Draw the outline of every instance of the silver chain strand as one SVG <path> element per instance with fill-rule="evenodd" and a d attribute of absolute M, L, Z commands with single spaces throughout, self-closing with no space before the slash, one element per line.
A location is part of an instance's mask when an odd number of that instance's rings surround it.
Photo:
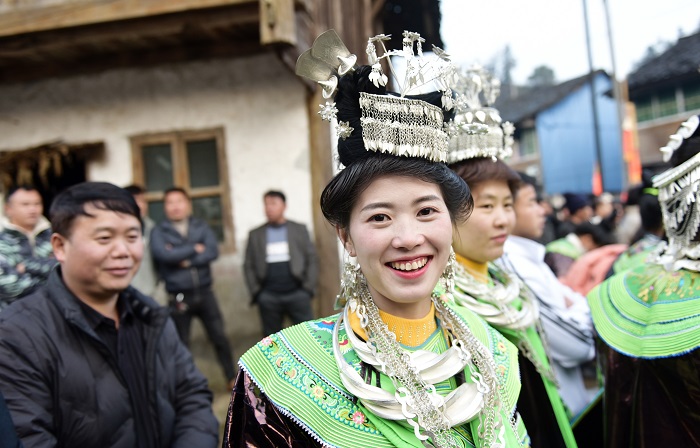
<path fill-rule="evenodd" d="M 514 276 L 494 265 L 493 268 L 499 270 L 502 279 L 498 279 L 504 284 L 490 287 L 480 283 L 465 269 L 459 264 L 455 274 L 455 283 L 457 287 L 452 290 L 457 301 L 466 307 L 473 309 L 472 304 L 460 299 L 460 295 L 466 294 L 480 301 L 497 309 L 511 322 L 519 320 L 513 317 L 518 311 L 511 303 L 514 298 L 496 299 L 493 295 L 505 289 L 513 294 L 517 290 L 517 297 L 521 298 L 525 305 L 529 305 L 536 309 L 536 300 L 522 282 Z M 558 382 L 551 366 L 548 343 L 537 312 L 533 319 L 532 324 L 540 337 L 549 364 L 549 368 L 539 360 L 532 345 L 526 335 L 525 329 L 506 325 L 506 327 L 516 332 L 519 340 L 518 348 L 521 352 L 535 367 L 537 371 L 558 388 Z M 487 317 L 486 320 L 493 324 Z M 479 310 L 473 310 L 479 314 Z"/>
<path fill-rule="evenodd" d="M 359 317 L 362 328 L 367 332 L 369 348 L 378 361 L 380 369 L 391 379 L 397 392 L 395 397 L 404 407 L 404 413 L 414 432 L 424 445 L 441 448 L 458 446 L 451 433 L 449 423 L 443 413 L 444 402 L 437 394 L 434 385 L 426 383 L 411 362 L 407 352 L 401 348 L 396 340 L 396 336 L 381 319 L 359 267 L 352 267 L 348 262 L 343 278 L 340 302 L 352 307 Z M 452 343 L 465 353 L 471 363 L 472 380 L 484 387 L 485 408 L 480 417 L 478 431 L 489 448 L 505 448 L 503 425 L 496 420 L 505 400 L 502 389 L 496 378 L 496 366 L 490 353 L 458 316 L 446 306 L 440 297 L 441 290 L 450 291 L 454 278 L 454 255 L 452 254 L 437 291 L 432 298 L 438 316 L 455 338 Z M 517 425 L 514 414 L 508 421 L 517 438 Z"/>

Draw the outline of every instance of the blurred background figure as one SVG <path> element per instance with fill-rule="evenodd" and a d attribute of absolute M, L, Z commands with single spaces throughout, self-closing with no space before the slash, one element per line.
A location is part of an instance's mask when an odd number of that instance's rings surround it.
<path fill-rule="evenodd" d="M 563 194 L 565 201 L 563 207 L 566 211 L 565 217 L 560 222 L 557 229 L 557 238 L 563 238 L 572 233 L 579 224 L 589 221 L 593 216 L 593 209 L 587 196 L 582 194 L 568 193 Z"/>
<path fill-rule="evenodd" d="M 541 320 L 548 343 L 548 350 L 559 385 L 560 394 L 572 418 L 580 413 L 591 401 L 592 393 L 587 390 L 581 369 L 581 365 L 593 359 L 595 354 L 592 322 L 586 298 L 560 283 L 548 266 L 544 263 L 545 247 L 537 241 L 542 235 L 545 219 L 545 210 L 537 200 L 537 182 L 533 177 L 521 172 L 522 182 L 516 193 L 514 204 L 516 223 L 504 246 L 504 254 L 498 262 L 506 269 L 515 273 L 534 294 L 540 304 Z"/>
<path fill-rule="evenodd" d="M 565 236 L 548 244 L 546 248 L 545 262 L 559 279 L 566 276 L 574 262 L 586 253 L 590 251 L 614 242 L 611 237 L 609 232 L 600 225 L 596 225 L 588 221 L 585 221 L 575 226 L 572 232 Z"/>
<path fill-rule="evenodd" d="M 318 275 L 318 257 L 305 225 L 285 219 L 286 197 L 281 191 L 269 191 L 263 196 L 267 223 L 251 231 L 249 235 L 244 266 L 246 283 L 251 295 L 251 302 L 258 305 L 262 325 L 263 337 L 282 330 L 284 318 L 288 317 L 294 325 L 313 318 L 311 302 L 315 292 Z"/>
<path fill-rule="evenodd" d="M 134 198 L 140 210 L 144 226 L 143 236 L 144 248 L 144 253 L 140 268 L 132 281 L 132 286 L 150 297 L 155 298 L 156 288 L 158 281 L 158 277 L 156 267 L 150 249 L 150 240 L 151 232 L 155 226 L 155 222 L 148 216 L 148 205 L 145 196 L 145 191 L 142 186 L 132 184 L 125 188 Z"/>
<path fill-rule="evenodd" d="M 49 221 L 42 215 L 43 207 L 42 198 L 38 191 L 32 186 L 19 186 L 8 190 L 5 199 L 5 217 L 0 235 L 0 311 L 13 302 L 37 290 L 46 280 L 50 272 L 56 264 L 51 245 L 51 230 Z"/>
<path fill-rule="evenodd" d="M 665 237 L 661 207 L 658 196 L 658 189 L 653 187 L 650 174 L 644 174 L 643 183 L 635 188 L 635 195 L 637 215 L 639 216 L 640 224 L 631 239 L 629 248 L 618 257 L 613 264 L 612 268 L 608 275 L 616 274 L 636 267 L 646 262 L 651 253 L 656 250 Z"/>
<path fill-rule="evenodd" d="M 231 387 L 235 377 L 235 370 L 232 351 L 224 330 L 224 321 L 216 298 L 212 290 L 212 277 L 210 264 L 218 257 L 218 244 L 214 232 L 204 221 L 192 216 L 191 198 L 183 188 L 175 187 L 166 190 L 164 197 L 164 208 L 166 219 L 159 223 L 152 231 L 150 245 L 153 257 L 157 263 L 169 297 L 171 313 L 179 335 L 184 344 L 189 346 L 191 323 L 193 317 L 198 317 L 203 325 L 209 339 L 215 349 L 218 360 Z"/>

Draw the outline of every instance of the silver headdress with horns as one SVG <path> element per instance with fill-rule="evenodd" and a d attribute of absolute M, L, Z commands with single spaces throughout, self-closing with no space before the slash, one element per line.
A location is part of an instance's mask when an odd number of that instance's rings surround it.
<path fill-rule="evenodd" d="M 514 126 L 509 122 L 503 122 L 497 109 L 491 107 L 500 93 L 500 81 L 491 74 L 479 66 L 474 66 L 468 69 L 457 72 L 455 87 L 456 96 L 454 102 L 456 114 L 454 119 L 445 124 L 445 129 L 450 137 L 448 163 L 455 163 L 463 160 L 480 157 L 490 157 L 495 160 L 508 158 L 512 153 Z"/>
<path fill-rule="evenodd" d="M 450 85 L 455 69 L 444 52 L 434 46 L 435 58 L 424 57 L 422 47 L 424 41 L 418 33 L 405 31 L 402 50 L 387 50 L 383 43 L 391 37 L 382 34 L 369 38 L 366 50 L 372 70 L 368 78 L 376 87 L 388 85 L 388 77 L 383 73 L 381 61 L 385 59 L 397 83 L 399 96 L 391 95 L 380 95 L 360 92 L 360 101 L 362 133 L 365 148 L 370 151 L 381 152 L 399 156 L 421 157 L 437 162 L 447 161 L 448 136 L 443 130 L 443 114 L 440 108 L 424 101 L 404 97 L 425 85 L 433 82 L 442 93 L 442 106 L 448 110 L 452 107 L 452 93 Z M 320 84 L 323 88 L 323 97 L 330 100 L 322 105 L 319 113 L 324 120 L 333 121 L 338 111 L 334 102 L 330 101 L 337 89 L 339 78 L 352 71 L 357 60 L 356 56 L 350 53 L 334 30 L 328 30 L 318 37 L 310 50 L 302 53 L 297 62 L 296 73 Z M 406 58 L 406 71 L 401 81 L 396 74 L 391 60 L 392 56 Z M 354 131 L 349 122 L 340 121 L 335 130 L 341 139 L 347 139 Z M 380 57 L 377 52 L 378 48 L 383 51 Z"/>
<path fill-rule="evenodd" d="M 653 186 L 659 190 L 658 196 L 661 207 L 665 230 L 669 241 L 663 252 L 659 254 L 654 261 L 665 266 L 669 270 L 687 269 L 700 272 L 700 243 L 696 239 L 700 225 L 700 152 L 681 164 L 658 175 L 653 178 Z M 698 129 L 700 122 L 700 117 L 696 115 L 684 122 L 676 133 L 671 136 L 668 144 L 661 148 L 665 161 L 670 160 L 673 153 L 686 143 L 689 138 L 700 136 Z"/>

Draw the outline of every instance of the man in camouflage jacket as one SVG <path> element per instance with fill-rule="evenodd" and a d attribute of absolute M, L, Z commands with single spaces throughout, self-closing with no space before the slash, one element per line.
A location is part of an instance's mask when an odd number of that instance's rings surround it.
<path fill-rule="evenodd" d="M 52 234 L 49 222 L 42 214 L 43 208 L 42 199 L 38 191 L 31 187 L 21 186 L 9 190 L 5 198 L 5 218 L 0 236 L 0 311 L 11 303 L 31 293 L 44 283 L 56 263 L 52 250 L 50 239 Z"/>

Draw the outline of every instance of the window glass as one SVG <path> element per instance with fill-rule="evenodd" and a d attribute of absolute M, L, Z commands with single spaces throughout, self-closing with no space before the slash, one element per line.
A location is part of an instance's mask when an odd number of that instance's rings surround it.
<path fill-rule="evenodd" d="M 654 118 L 651 97 L 643 97 L 635 101 L 636 113 L 638 122 L 646 121 L 650 120 Z"/>
<path fill-rule="evenodd" d="M 153 220 L 156 225 L 165 219 L 164 204 L 163 200 L 155 200 L 148 203 L 148 217 Z"/>
<path fill-rule="evenodd" d="M 671 115 L 678 113 L 678 108 L 676 100 L 676 95 L 674 90 L 670 90 L 659 93 L 658 99 L 659 105 L 659 116 L 661 117 Z"/>
<path fill-rule="evenodd" d="M 685 111 L 690 111 L 700 109 L 700 84 L 697 84 L 693 86 L 684 86 L 683 91 L 685 103 Z"/>
<path fill-rule="evenodd" d="M 170 144 L 166 143 L 165 144 L 145 145 L 142 147 L 145 181 L 145 187 L 147 191 L 161 191 L 165 190 L 173 185 L 173 169 L 171 149 Z"/>
<path fill-rule="evenodd" d="M 190 187 L 193 188 L 215 186 L 219 186 L 219 176 L 217 148 L 215 139 L 187 141 L 186 146 L 190 180 Z"/>

